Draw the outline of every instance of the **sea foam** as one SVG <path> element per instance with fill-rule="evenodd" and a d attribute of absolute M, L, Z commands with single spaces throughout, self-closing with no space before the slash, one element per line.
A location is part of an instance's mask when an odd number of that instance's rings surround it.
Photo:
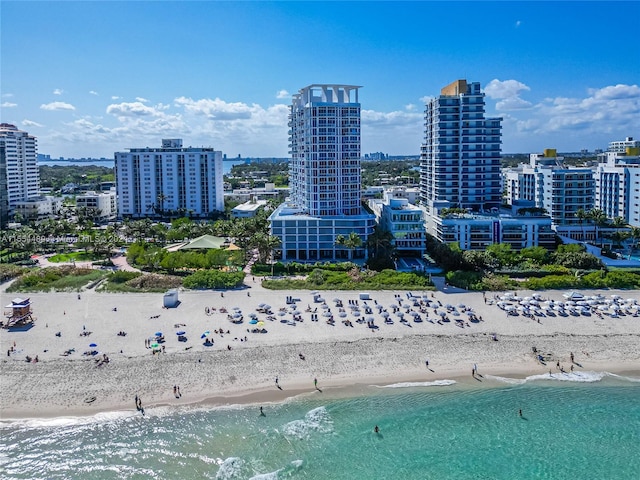
<path fill-rule="evenodd" d="M 605 371 L 601 372 L 587 371 L 561 372 L 552 372 L 550 373 L 532 375 L 525 378 L 515 378 L 487 375 L 484 377 L 504 383 L 511 384 L 524 384 L 529 382 L 542 381 L 561 381 L 568 382 L 591 383 L 602 381 L 606 377 L 611 377 L 632 382 L 640 382 L 640 379 L 622 376 Z"/>
<path fill-rule="evenodd" d="M 374 387 L 381 388 L 399 388 L 420 387 L 443 386 L 447 386 L 452 385 L 457 383 L 453 380 L 444 379 L 428 382 L 406 382 L 380 386 L 378 385 L 373 385 Z"/>
<path fill-rule="evenodd" d="M 333 423 L 329 414 L 325 407 L 318 407 L 307 412 L 304 419 L 291 421 L 283 426 L 283 431 L 286 435 L 293 436 L 300 439 L 305 439 L 309 437 L 312 432 L 316 432 L 325 433 L 333 430 Z"/>

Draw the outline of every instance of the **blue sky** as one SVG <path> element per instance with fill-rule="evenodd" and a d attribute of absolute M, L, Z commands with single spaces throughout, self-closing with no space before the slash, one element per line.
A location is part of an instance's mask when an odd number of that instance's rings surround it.
<path fill-rule="evenodd" d="M 287 156 L 287 115 L 292 93 L 312 83 L 342 83 L 362 86 L 362 153 L 419 154 L 425 98 L 438 95 L 442 87 L 459 78 L 480 82 L 487 95 L 487 113 L 503 117 L 503 152 L 539 152 L 548 147 L 564 152 L 607 147 L 608 142 L 629 136 L 640 137 L 640 38 L 637 33 L 640 2 L 214 2 L 128 1 L 42 2 L 1 0 L 1 121 L 12 123 L 38 137 L 39 151 L 57 157 L 106 156 L 131 147 L 158 146 L 162 138 L 183 138 L 185 145 L 213 146 L 230 156 Z"/>

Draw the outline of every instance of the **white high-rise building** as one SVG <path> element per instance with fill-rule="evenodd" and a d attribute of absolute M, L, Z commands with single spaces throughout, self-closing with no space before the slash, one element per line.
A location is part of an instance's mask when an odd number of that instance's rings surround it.
<path fill-rule="evenodd" d="M 361 109 L 358 99 L 358 87 L 342 85 L 311 85 L 300 90 L 299 94 L 293 96 L 289 123 L 291 147 L 290 179 L 291 199 L 292 203 L 303 208 L 311 215 L 331 216 L 338 215 L 357 215 L 361 214 L 360 195 L 361 176 L 360 165 L 360 115 Z"/>
<path fill-rule="evenodd" d="M 622 217 L 630 226 L 640 227 L 640 148 L 627 146 L 625 153 L 615 152 L 606 152 L 600 155 L 595 175 L 596 185 L 596 196 L 595 200 L 596 208 L 604 211 L 608 218 Z"/>
<path fill-rule="evenodd" d="M 535 208 L 543 208 L 551 218 L 554 226 L 559 234 L 579 239 L 585 239 L 594 233 L 584 230 L 584 219 L 577 218 L 576 214 L 579 210 L 588 211 L 594 208 L 595 202 L 595 184 L 592 168 L 570 168 L 564 165 L 564 157 L 558 156 L 555 149 L 546 149 L 543 154 L 530 154 L 530 165 L 521 165 L 517 168 L 508 170 L 504 173 L 506 190 L 506 200 L 509 205 L 515 205 L 522 200 L 529 200 Z"/>
<path fill-rule="evenodd" d="M 485 118 L 485 108 L 484 95 L 478 82 L 469 83 L 465 80 L 458 80 L 443 88 L 439 97 L 434 98 L 426 104 L 424 142 L 421 148 L 421 180 L 420 184 L 422 200 L 428 212 L 432 213 L 442 206 L 461 208 L 479 212 L 486 211 L 497 208 L 501 205 L 501 178 L 500 174 L 501 162 L 501 118 Z"/>
<path fill-rule="evenodd" d="M 162 139 L 162 148 L 132 148 L 127 152 L 115 152 L 116 185 L 118 198 L 118 216 L 138 218 L 158 216 L 170 212 L 177 215 L 205 218 L 215 211 L 224 210 L 222 152 L 203 147 L 196 148 L 190 147 L 183 148 L 181 139 Z"/>
<path fill-rule="evenodd" d="M 439 97 L 434 98 L 427 103 L 425 113 L 425 131 L 424 142 L 421 148 L 421 198 L 427 214 L 426 220 L 427 230 L 439 240 L 446 243 L 457 242 L 462 249 L 482 249 L 493 243 L 507 243 L 518 249 L 539 245 L 550 247 L 554 246 L 554 233 L 551 229 L 551 219 L 532 209 L 500 212 L 502 202 L 501 151 L 501 118 L 485 118 L 484 94 L 478 82 L 469 83 L 465 80 L 458 80 L 443 88 Z"/>
<path fill-rule="evenodd" d="M 40 187 L 40 180 L 37 159 L 37 138 L 24 131 L 18 130 L 14 125 L 4 123 L 0 125 L 0 140 L 4 143 L 5 150 L 8 209 L 13 209 L 18 202 L 23 202 L 39 195 Z"/>
<path fill-rule="evenodd" d="M 291 196 L 270 216 L 271 234 L 280 238 L 283 260 L 308 260 L 363 259 L 367 256 L 365 244 L 374 227 L 375 216 L 366 212 L 361 204 L 360 131 L 360 106 L 357 86 L 333 84 L 313 84 L 302 89 L 293 97 L 289 120 L 289 131 L 291 160 L 289 175 Z M 362 246 L 351 250 L 335 244 L 338 235 L 349 236 L 354 231 L 362 240 Z"/>
<path fill-rule="evenodd" d="M 626 153 L 627 148 L 640 148 L 640 140 L 634 140 L 633 137 L 626 137 L 625 141 L 614 141 L 609 143 L 608 152 L 621 153 Z"/>

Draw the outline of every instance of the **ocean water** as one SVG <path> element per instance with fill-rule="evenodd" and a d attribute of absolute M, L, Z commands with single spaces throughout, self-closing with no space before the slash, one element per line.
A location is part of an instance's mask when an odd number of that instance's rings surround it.
<path fill-rule="evenodd" d="M 5 479 L 394 479 L 632 479 L 640 478 L 640 379 L 584 371 L 575 375 L 533 376 L 525 380 L 485 377 L 481 385 L 471 387 L 450 381 L 402 383 L 389 386 L 368 386 L 348 393 L 325 390 L 277 404 L 263 405 L 265 416 L 261 416 L 257 405 L 217 408 L 209 407 L 149 408 L 144 416 L 131 412 L 104 413 L 93 417 L 3 422 L 0 427 L 0 478 Z"/>

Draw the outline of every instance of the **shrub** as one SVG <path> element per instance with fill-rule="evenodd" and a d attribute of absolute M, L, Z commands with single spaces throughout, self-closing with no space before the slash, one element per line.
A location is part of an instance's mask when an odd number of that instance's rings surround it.
<path fill-rule="evenodd" d="M 122 284 L 128 281 L 138 277 L 142 274 L 138 272 L 126 271 L 117 271 L 108 275 L 107 280 L 111 283 L 118 284 Z"/>
<path fill-rule="evenodd" d="M 182 278 L 168 275 L 150 274 L 145 275 L 139 275 L 136 277 L 125 282 L 125 284 L 130 290 L 155 291 L 162 291 L 173 288 L 179 287 L 182 283 Z"/>
<path fill-rule="evenodd" d="M 29 272 L 29 269 L 16 265 L 12 265 L 0 264 L 0 282 L 4 282 L 11 279 L 19 277 L 25 273 Z"/>
<path fill-rule="evenodd" d="M 216 270 L 200 270 L 186 277 L 183 282 L 184 288 L 197 289 L 234 288 L 242 285 L 244 278 L 244 272 L 234 272 L 228 273 Z"/>

